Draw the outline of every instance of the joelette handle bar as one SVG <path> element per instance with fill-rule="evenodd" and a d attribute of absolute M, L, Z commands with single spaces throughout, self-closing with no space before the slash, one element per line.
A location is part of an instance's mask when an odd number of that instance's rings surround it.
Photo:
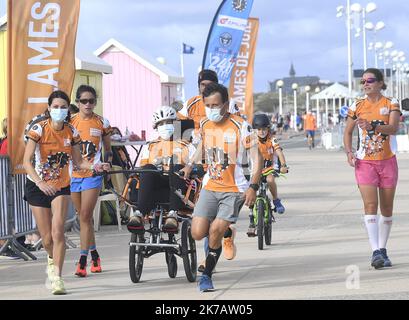
<path fill-rule="evenodd" d="M 135 169 L 133 170 L 117 170 L 111 171 L 93 172 L 93 177 L 100 176 L 116 174 L 122 174 L 120 173 L 127 174 L 138 174 L 147 172 L 156 173 L 163 173 L 163 171 L 162 170 L 152 169 Z"/>

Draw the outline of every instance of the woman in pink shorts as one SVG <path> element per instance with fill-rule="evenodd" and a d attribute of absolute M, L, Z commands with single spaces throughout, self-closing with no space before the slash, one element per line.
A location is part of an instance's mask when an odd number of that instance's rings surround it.
<path fill-rule="evenodd" d="M 370 68 L 365 71 L 361 80 L 366 98 L 357 100 L 350 106 L 344 134 L 344 144 L 347 155 L 348 163 L 355 168 L 356 179 L 364 203 L 365 221 L 371 247 L 373 252 L 371 264 L 375 269 L 393 266 L 387 254 L 386 245 L 390 232 L 392 224 L 393 203 L 398 177 L 398 169 L 396 157 L 396 140 L 395 135 L 399 127 L 400 108 L 397 100 L 384 97 L 381 91 L 387 89 L 380 69 Z M 352 135 L 356 124 L 358 128 L 358 150 L 354 153 L 352 149 Z M 381 214 L 378 220 L 377 213 L 379 204 Z"/>

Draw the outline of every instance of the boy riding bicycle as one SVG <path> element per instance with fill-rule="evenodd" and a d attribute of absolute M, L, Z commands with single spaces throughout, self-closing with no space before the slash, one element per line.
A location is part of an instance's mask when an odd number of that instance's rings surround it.
<path fill-rule="evenodd" d="M 177 210 L 185 209 L 185 205 L 179 197 L 173 190 L 180 190 L 182 194 L 185 194 L 188 188 L 185 181 L 175 174 L 187 164 L 189 158 L 195 153 L 195 148 L 188 142 L 180 137 L 176 137 L 175 130 L 176 111 L 172 108 L 168 106 L 163 106 L 153 113 L 153 126 L 158 132 L 159 138 L 153 141 L 149 142 L 148 146 L 142 152 L 140 165 L 143 169 L 158 170 L 158 172 L 149 171 L 140 173 L 139 178 L 139 185 L 137 207 L 139 209 L 134 211 L 127 226 L 129 231 L 134 232 L 144 232 L 144 216 L 148 215 L 155 207 L 157 203 L 169 203 L 169 211 L 163 226 L 164 230 L 178 232 Z"/>
<path fill-rule="evenodd" d="M 279 169 L 280 173 L 287 173 L 288 169 L 282 149 L 278 143 L 277 139 L 273 137 L 271 130 L 271 123 L 269 117 L 265 114 L 256 114 L 253 119 L 253 129 L 256 130 L 258 138 L 258 146 L 264 160 L 264 168 L 273 166 L 275 156 L 277 156 L 280 164 L 281 164 Z M 275 207 L 277 213 L 282 214 L 286 211 L 278 197 L 277 186 L 273 175 L 269 175 L 267 178 L 267 183 L 273 198 L 273 203 L 272 207 Z M 255 237 L 255 232 L 254 217 L 250 214 L 250 223 L 247 235 L 250 237 Z"/>

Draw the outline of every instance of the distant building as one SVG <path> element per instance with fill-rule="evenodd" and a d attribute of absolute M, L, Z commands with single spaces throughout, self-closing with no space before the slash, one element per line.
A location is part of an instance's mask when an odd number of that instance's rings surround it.
<path fill-rule="evenodd" d="M 278 92 L 277 82 L 280 80 L 284 81 L 283 88 L 283 94 L 291 94 L 293 91 L 292 87 L 293 83 L 298 83 L 298 89 L 301 93 L 305 92 L 305 87 L 310 86 L 312 92 L 318 87 L 321 89 L 328 87 L 331 83 L 328 81 L 323 81 L 317 76 L 298 76 L 297 78 L 293 62 L 291 65 L 289 73 L 289 77 L 286 77 L 269 82 L 270 92 Z"/>

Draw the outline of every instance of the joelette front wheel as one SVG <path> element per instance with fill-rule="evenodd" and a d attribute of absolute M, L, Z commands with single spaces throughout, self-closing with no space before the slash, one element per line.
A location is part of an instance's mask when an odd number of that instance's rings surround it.
<path fill-rule="evenodd" d="M 170 278 L 175 278 L 177 274 L 177 268 L 178 268 L 177 264 L 177 260 L 174 254 L 166 252 L 167 253 L 165 253 L 168 270 L 168 274 Z"/>
<path fill-rule="evenodd" d="M 145 247 L 143 246 L 132 246 L 131 244 L 129 251 L 129 270 L 131 279 L 133 283 L 138 283 L 140 279 L 142 273 L 144 260 L 144 253 Z M 145 240 L 144 239 L 143 235 L 133 234 L 131 236 L 131 241 L 132 243 L 137 242 L 142 242 Z"/>

